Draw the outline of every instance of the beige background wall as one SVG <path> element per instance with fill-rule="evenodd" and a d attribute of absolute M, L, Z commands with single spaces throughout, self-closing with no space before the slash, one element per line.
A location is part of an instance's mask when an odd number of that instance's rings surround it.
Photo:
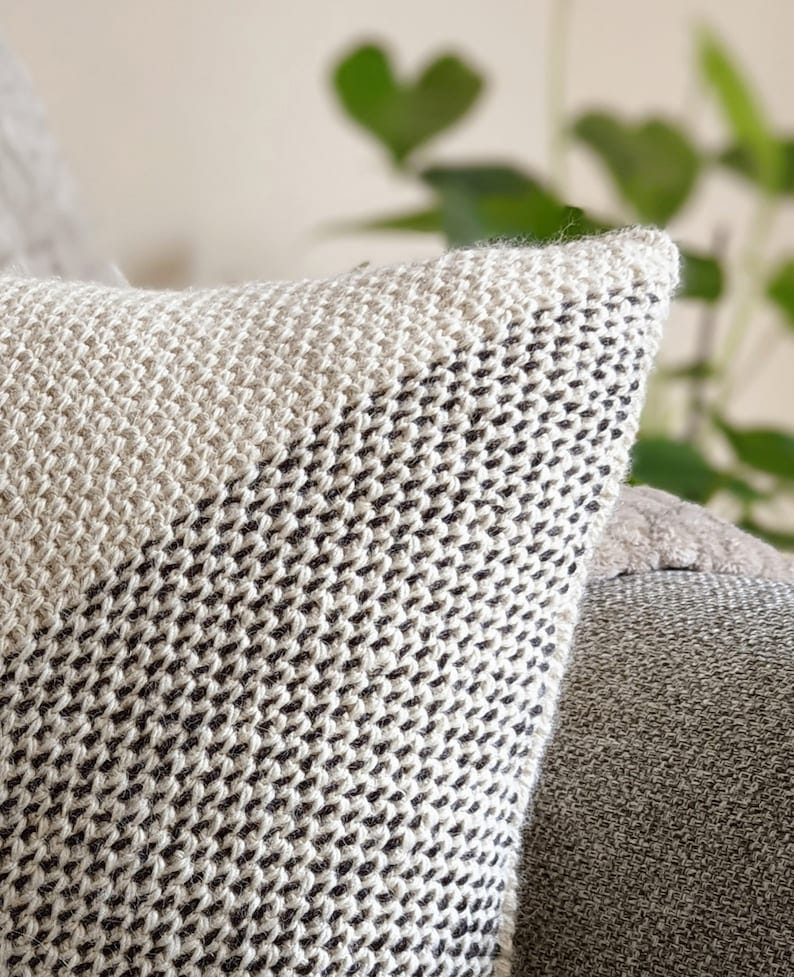
<path fill-rule="evenodd" d="M 491 79 L 476 116 L 432 147 L 432 158 L 499 157 L 542 168 L 547 158 L 544 80 L 550 0 L 229 0 L 138 0 L 134 4 L 101 0 L 0 0 L 0 31 L 29 67 L 99 231 L 131 277 L 151 276 L 153 266 L 174 256 L 186 258 L 189 278 L 201 283 L 255 277 L 296 277 L 338 272 L 365 260 L 389 261 L 436 252 L 440 243 L 418 237 L 330 237 L 321 230 L 337 219 L 399 209 L 421 202 L 420 193 L 391 176 L 375 147 L 340 116 L 328 92 L 327 77 L 331 62 L 354 41 L 374 37 L 390 41 L 405 68 L 413 69 L 440 48 L 456 48 L 478 63 Z M 702 20 L 716 27 L 752 73 L 776 124 L 794 132 L 794 4 L 789 0 L 578 0 L 574 6 L 566 98 L 573 110 L 604 102 L 632 114 L 656 110 L 693 120 L 717 142 L 719 128 L 708 103 L 697 96 L 691 72 L 691 28 Z M 741 395 L 734 408 L 744 420 L 794 419 L 794 340 L 779 348 L 768 369 Z M 725 220 L 740 227 L 750 213 L 748 197 L 737 183 L 726 177 L 716 179 L 676 231 L 693 244 L 708 245 L 715 224 Z M 611 199 L 593 165 L 578 153 L 572 161 L 570 183 L 578 202 L 602 206 Z M 682 311 L 667 336 L 667 358 L 682 359 L 691 342 L 692 318 Z M 794 213 L 789 209 L 778 222 L 777 243 L 794 251 Z M 762 315 L 747 351 L 762 343 L 768 324 Z"/>

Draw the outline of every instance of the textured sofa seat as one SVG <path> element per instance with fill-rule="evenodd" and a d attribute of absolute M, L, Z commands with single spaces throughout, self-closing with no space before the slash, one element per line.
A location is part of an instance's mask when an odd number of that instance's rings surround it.
<path fill-rule="evenodd" d="M 514 976 L 519 977 L 786 977 L 794 972 L 794 585 L 746 577 L 685 572 L 653 572 L 592 584 L 580 618 L 573 661 L 560 698 L 557 730 L 545 759 L 525 842 Z"/>

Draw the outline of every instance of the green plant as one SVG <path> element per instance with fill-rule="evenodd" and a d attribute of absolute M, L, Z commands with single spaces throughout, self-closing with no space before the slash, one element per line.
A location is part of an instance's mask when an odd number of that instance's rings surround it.
<path fill-rule="evenodd" d="M 486 84 L 477 69 L 449 53 L 429 63 L 414 80 L 400 79 L 386 50 L 372 43 L 355 48 L 340 61 L 333 72 L 333 88 L 343 110 L 380 143 L 396 172 L 423 187 L 427 203 L 415 211 L 371 218 L 346 225 L 351 230 L 438 233 L 453 247 L 496 239 L 562 240 L 629 221 L 667 225 L 682 213 L 706 176 L 717 168 L 730 171 L 746 182 L 755 198 L 755 213 L 737 260 L 728 262 L 725 244 L 730 229 L 720 229 L 710 253 L 682 245 L 683 277 L 679 298 L 700 305 L 695 356 L 688 362 L 658 369 L 633 459 L 633 481 L 657 486 L 703 504 L 718 498 L 740 524 L 780 546 L 794 549 L 794 530 L 774 524 L 769 514 L 782 499 L 794 499 L 794 431 L 741 426 L 732 419 L 730 408 L 738 384 L 747 379 L 747 369 L 739 367 L 737 353 L 756 343 L 751 370 L 761 369 L 770 353 L 760 348 L 753 326 L 760 303 L 768 303 L 777 311 L 780 338 L 794 340 L 794 255 L 782 257 L 770 265 L 765 253 L 776 210 L 794 194 L 794 137 L 774 133 L 745 78 L 718 39 L 705 29 L 697 38 L 697 63 L 700 79 L 716 103 L 728 135 L 726 147 L 716 153 L 704 147 L 681 122 L 655 116 L 632 122 L 608 111 L 589 111 L 570 121 L 555 121 L 550 139 L 557 172 L 546 180 L 524 168 L 492 160 L 433 166 L 423 153 L 430 141 L 471 112 Z M 593 153 L 620 199 L 622 219 L 606 218 L 571 204 L 562 188 L 566 149 L 573 141 Z M 562 58 L 551 59 L 551 114 L 559 114 Z"/>

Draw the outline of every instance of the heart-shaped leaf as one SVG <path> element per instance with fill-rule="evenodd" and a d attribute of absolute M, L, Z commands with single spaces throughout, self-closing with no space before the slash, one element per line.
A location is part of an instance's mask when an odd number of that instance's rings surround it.
<path fill-rule="evenodd" d="M 333 83 L 340 102 L 351 118 L 366 129 L 384 145 L 396 163 L 401 164 L 412 152 L 465 115 L 475 102 L 483 88 L 483 80 L 477 71 L 454 55 L 443 55 L 428 64 L 414 81 L 397 79 L 387 52 L 382 47 L 371 44 L 359 47 L 343 58 L 333 72 Z"/>
<path fill-rule="evenodd" d="M 719 491 L 723 484 L 723 474 L 709 464 L 697 448 L 689 443 L 660 437 L 641 437 L 635 444 L 632 457 L 631 481 L 635 484 L 647 484 L 701 504 L 706 502 Z"/>
<path fill-rule="evenodd" d="M 717 418 L 715 422 L 728 441 L 739 460 L 744 464 L 759 471 L 775 476 L 794 481 L 794 435 L 788 432 L 770 428 L 737 428 Z"/>
<path fill-rule="evenodd" d="M 794 259 L 788 259 L 781 263 L 778 267 L 767 284 L 767 296 L 783 314 L 785 323 L 790 329 L 794 330 Z"/>
<path fill-rule="evenodd" d="M 681 249 L 681 286 L 676 297 L 697 299 L 711 303 L 716 302 L 722 295 L 724 284 L 723 270 L 719 262 L 713 256 L 696 253 L 686 249 Z"/>
<path fill-rule="evenodd" d="M 598 156 L 613 180 L 618 191 L 640 220 L 665 225 L 685 204 L 695 185 L 700 169 L 700 156 L 683 130 L 670 122 L 659 118 L 650 118 L 636 124 L 625 122 L 605 112 L 589 112 L 580 117 L 573 127 L 573 134 Z"/>
<path fill-rule="evenodd" d="M 763 182 L 757 161 L 752 153 L 737 145 L 733 145 L 716 156 L 717 162 L 753 182 L 758 184 Z M 794 136 L 788 136 L 777 139 L 779 159 L 777 180 L 773 188 L 780 193 L 788 195 L 794 194 Z"/>
<path fill-rule="evenodd" d="M 514 167 L 503 165 L 482 165 L 454 167 L 435 167 L 425 171 L 420 175 L 436 195 L 441 213 L 444 231 L 449 243 L 458 246 L 498 239 L 518 239 L 536 241 L 571 238 L 597 230 L 601 226 L 577 208 L 564 204 L 537 180 Z"/>
<path fill-rule="evenodd" d="M 768 191 L 777 191 L 780 184 L 783 163 L 780 145 L 767 122 L 758 100 L 727 50 L 711 32 L 702 29 L 699 36 L 698 57 L 702 77 L 714 94 L 737 147 L 745 155 L 757 177 L 759 183 Z"/>

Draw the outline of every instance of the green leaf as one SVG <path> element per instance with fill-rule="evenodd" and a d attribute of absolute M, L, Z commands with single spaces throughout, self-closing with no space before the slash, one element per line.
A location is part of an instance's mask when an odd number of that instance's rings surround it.
<path fill-rule="evenodd" d="M 769 191 L 776 191 L 781 183 L 782 161 L 780 146 L 767 123 L 760 106 L 748 83 L 734 63 L 729 53 L 714 34 L 706 30 L 701 30 L 699 38 L 699 63 L 702 77 L 714 94 L 737 147 L 746 155 L 762 187 Z"/>
<path fill-rule="evenodd" d="M 596 153 L 612 178 L 619 192 L 640 220 L 665 225 L 685 204 L 695 186 L 701 163 L 698 152 L 682 129 L 661 118 L 649 118 L 637 124 L 628 123 L 604 112 L 590 112 L 580 117 L 573 126 L 574 135 Z"/>
<path fill-rule="evenodd" d="M 765 500 L 769 498 L 769 493 L 760 490 L 750 483 L 743 479 L 723 472 L 723 478 L 721 489 L 731 494 L 736 498 L 745 503 L 751 503 Z"/>
<path fill-rule="evenodd" d="M 422 172 L 421 177 L 435 193 L 441 210 L 444 230 L 449 244 L 459 246 L 496 239 L 520 239 L 538 241 L 567 239 L 597 230 L 601 225 L 587 216 L 578 208 L 564 204 L 550 191 L 531 176 L 513 167 L 502 165 L 476 165 L 453 167 L 435 167 Z"/>
<path fill-rule="evenodd" d="M 752 519 L 746 519 L 739 523 L 740 528 L 762 539 L 781 550 L 794 551 L 794 532 L 781 531 L 763 526 Z"/>
<path fill-rule="evenodd" d="M 395 231 L 423 233 L 442 233 L 443 229 L 442 214 L 438 208 L 430 208 L 409 213 L 382 216 L 346 224 L 342 229 L 349 231 Z"/>
<path fill-rule="evenodd" d="M 682 275 L 681 285 L 676 297 L 697 299 L 710 303 L 716 302 L 722 295 L 724 287 L 724 277 L 721 265 L 714 257 L 681 249 L 682 267 L 681 271 Z"/>
<path fill-rule="evenodd" d="M 631 481 L 635 484 L 649 484 L 691 501 L 704 504 L 720 491 L 728 492 L 745 504 L 761 501 L 768 498 L 768 494 L 758 489 L 748 481 L 729 472 L 719 470 L 710 464 L 698 449 L 690 443 L 659 436 L 655 437 L 641 437 L 634 446 Z"/>
<path fill-rule="evenodd" d="M 776 270 L 767 284 L 767 296 L 783 314 L 786 323 L 789 328 L 794 330 L 794 259 L 787 259 Z"/>
<path fill-rule="evenodd" d="M 717 371 L 714 365 L 710 362 L 702 360 L 673 367 L 661 367 L 657 369 L 658 376 L 668 380 L 681 380 L 685 381 L 706 380 L 711 379 L 717 375 Z"/>
<path fill-rule="evenodd" d="M 733 145 L 719 154 L 716 159 L 720 164 L 751 181 L 757 183 L 762 183 L 761 174 L 754 156 L 739 146 Z M 789 195 L 794 194 L 794 135 L 776 139 L 778 148 L 779 160 L 779 170 L 776 188 L 778 192 Z"/>
<path fill-rule="evenodd" d="M 780 430 L 764 428 L 737 428 L 720 419 L 715 419 L 715 423 L 727 439 L 736 455 L 742 463 L 759 471 L 789 480 L 794 480 L 794 435 Z"/>
<path fill-rule="evenodd" d="M 520 195 L 527 190 L 538 186 L 537 180 L 525 172 L 507 164 L 487 164 L 478 164 L 428 168 L 421 173 L 421 178 L 435 190 L 446 191 L 452 188 L 459 189 L 473 196 L 503 195 L 508 196 Z"/>
<path fill-rule="evenodd" d="M 483 79 L 473 68 L 454 55 L 441 56 L 426 66 L 415 80 L 401 80 L 397 78 L 387 52 L 377 45 L 369 44 L 358 48 L 343 58 L 334 70 L 333 83 L 340 102 L 351 118 L 367 130 L 384 145 L 396 163 L 400 164 L 417 148 L 461 119 L 471 108 L 482 91 Z"/>
<path fill-rule="evenodd" d="M 723 487 L 723 475 L 709 464 L 697 448 L 688 443 L 661 437 L 645 437 L 638 440 L 634 446 L 631 481 L 635 484 L 648 484 L 694 502 L 705 503 Z"/>

